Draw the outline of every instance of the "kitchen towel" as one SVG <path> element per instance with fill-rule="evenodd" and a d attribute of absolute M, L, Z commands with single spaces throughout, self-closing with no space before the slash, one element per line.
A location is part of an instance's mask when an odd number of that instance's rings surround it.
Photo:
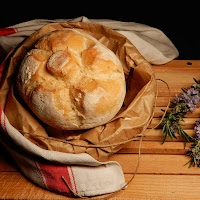
<path fill-rule="evenodd" d="M 116 162 L 99 162 L 86 153 L 76 154 L 65 153 L 47 150 L 42 149 L 29 141 L 16 129 L 10 124 L 2 108 L 0 108 L 0 124 L 1 126 L 0 141 L 10 153 L 23 173 L 34 182 L 45 188 L 70 196 L 78 194 L 80 196 L 92 196 L 115 192 L 126 185 L 122 169 L 120 165 Z M 112 20 L 96 19 L 89 19 L 85 17 L 79 17 L 74 19 L 65 19 L 49 20 L 43 19 L 33 20 L 15 25 L 7 28 L 0 29 L 0 45 L 8 55 L 4 61 L 0 66 L 0 77 L 1 79 L 5 64 L 9 61 L 9 56 L 17 45 L 31 34 L 39 29 L 46 24 L 54 22 L 89 22 L 101 24 L 115 30 L 125 36 L 131 41 L 144 57 L 149 62 L 153 64 L 163 64 L 172 60 L 178 56 L 178 51 L 172 43 L 163 32 L 155 28 L 133 22 L 121 22 Z M 62 176 L 66 179 L 67 184 L 62 180 Z"/>

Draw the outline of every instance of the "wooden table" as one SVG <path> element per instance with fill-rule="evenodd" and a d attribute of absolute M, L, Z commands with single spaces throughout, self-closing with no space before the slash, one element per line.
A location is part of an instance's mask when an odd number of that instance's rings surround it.
<path fill-rule="evenodd" d="M 157 129 L 147 133 L 143 140 L 141 148 L 141 156 L 139 168 L 135 177 L 126 190 L 121 191 L 111 198 L 114 200 L 137 200 L 141 199 L 146 200 L 162 200 L 167 199 L 171 200 L 178 199 L 183 200 L 200 199 L 200 168 L 184 166 L 186 162 L 188 162 L 190 158 L 185 155 L 191 144 L 187 144 L 185 150 L 183 139 L 177 136 L 178 140 L 172 140 L 168 138 L 164 144 L 161 144 L 163 137 L 161 134 L 161 129 Z M 8 155 L 3 147 L 0 147 L 0 199 L 61 199 L 71 199 L 44 189 L 36 185 L 23 176 Z M 169 85 L 171 92 L 172 100 L 176 92 L 178 95 L 181 91 L 181 87 L 189 88 L 193 82 L 193 78 L 200 79 L 200 61 L 196 60 L 174 60 L 165 65 L 157 66 L 152 66 L 156 77 L 165 80 Z M 108 160 L 114 160 L 119 162 L 125 174 L 126 182 L 130 179 L 135 170 L 138 157 L 138 141 L 134 141 L 126 145 L 126 147 L 116 154 L 112 155 Z M 157 106 L 155 111 L 155 115 L 148 129 L 159 123 L 159 117 L 162 113 L 161 108 L 165 109 L 168 102 L 168 91 L 166 87 L 162 82 L 158 82 L 159 90 Z M 185 131 L 190 135 L 194 134 L 193 128 L 196 120 L 200 117 L 200 107 L 193 113 L 188 115 L 185 120 L 184 127 Z"/>

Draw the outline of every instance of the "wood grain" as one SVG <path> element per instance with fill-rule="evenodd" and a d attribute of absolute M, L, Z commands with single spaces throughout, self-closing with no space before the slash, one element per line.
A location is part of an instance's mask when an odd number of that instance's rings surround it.
<path fill-rule="evenodd" d="M 121 191 L 109 199 L 114 200 L 139 200 L 143 199 L 148 200 L 174 200 L 181 199 L 179 200 L 199 199 L 199 189 L 200 175 L 166 175 L 142 174 L 138 173 L 135 177 L 133 182 L 129 185 L 127 189 Z M 45 200 L 43 199 L 52 200 L 52 199 L 59 200 L 65 200 L 72 199 L 52 192 L 37 186 L 28 180 L 27 180 L 18 172 L 13 173 L 9 172 L 2 172 L 0 175 L 1 195 L 1 199 L 26 199 L 39 200 L 37 199 Z M 125 180 L 128 181 L 132 176 L 132 174 L 125 174 Z"/>
<path fill-rule="evenodd" d="M 199 199 L 199 186 L 198 182 L 200 181 L 200 176 L 193 175 L 187 176 L 189 175 L 163 175 L 141 174 L 137 174 L 134 179 L 133 183 L 128 187 L 128 190 L 121 191 L 120 193 L 116 195 L 116 200 L 127 199 L 124 197 L 130 198 L 130 200 L 184 200 Z M 125 175 L 126 179 L 129 179 L 131 175 Z"/>
<path fill-rule="evenodd" d="M 158 82 L 158 97 L 153 120 L 146 131 L 142 143 L 141 147 L 140 164 L 136 176 L 126 189 L 121 191 L 109 199 L 115 200 L 181 200 L 200 199 L 199 195 L 200 169 L 196 167 L 187 168 L 189 167 L 184 165 L 189 161 L 189 157 L 185 155 L 191 145 L 188 143 L 185 149 L 183 139 L 176 133 L 177 139 L 178 140 L 167 138 L 165 144 L 162 144 L 163 135 L 162 134 L 162 130 L 158 128 L 150 130 L 161 121 L 159 117 L 164 113 L 160 109 L 165 109 L 169 101 L 168 92 L 165 84 L 159 81 Z M 44 189 L 36 185 L 21 174 L 15 164 L 5 150 L 0 148 L 0 199 L 22 199 L 26 200 L 35 199 L 41 200 L 50 199 L 71 199 Z M 168 83 L 171 93 L 171 100 L 173 100 L 176 93 L 178 94 L 182 92 L 181 87 L 189 88 L 194 82 L 193 78 L 200 79 L 200 60 L 175 60 L 163 65 L 158 66 L 153 66 L 156 78 L 162 79 Z M 139 141 L 132 141 L 117 153 L 109 157 L 109 160 L 113 160 L 119 162 L 124 172 L 126 181 L 129 181 L 135 171 L 138 159 Z M 193 136 L 194 132 L 193 128 L 196 120 L 200 118 L 200 107 L 192 113 L 188 114 L 183 125 L 184 130 L 190 135 Z M 192 63 L 192 65 L 187 65 L 188 61 Z"/>
<path fill-rule="evenodd" d="M 0 188 L 1 186 L 0 194 L 1 194 L 0 198 L 3 199 L 32 199 L 36 200 L 41 199 L 60 199 L 58 200 L 67 199 L 71 199 L 58 194 L 57 194 L 42 188 L 36 185 L 29 180 L 27 179 L 18 172 L 1 172 L 0 175 Z"/>
<path fill-rule="evenodd" d="M 200 174 L 200 169 L 196 167 L 187 168 L 189 167 L 184 165 L 189 161 L 189 160 L 188 156 L 184 155 L 180 155 L 162 154 L 164 155 L 156 154 L 141 154 L 140 161 L 140 165 L 138 171 L 138 173 L 146 174 L 180 174 L 178 175 L 185 174 Z M 111 156 L 110 156 L 109 160 L 114 160 L 118 162 L 121 166 L 125 174 L 126 173 L 134 173 L 134 172 L 136 168 L 138 158 L 138 154 L 126 154 L 124 155 L 120 154 L 115 154 Z"/>
<path fill-rule="evenodd" d="M 141 153 L 144 154 L 182 154 L 186 154 L 189 149 L 190 145 L 191 144 L 187 143 L 185 149 L 183 142 L 166 142 L 163 144 L 159 141 L 143 141 L 141 145 Z M 138 153 L 139 141 L 133 141 L 128 144 L 122 149 L 117 153 L 137 153 Z"/>

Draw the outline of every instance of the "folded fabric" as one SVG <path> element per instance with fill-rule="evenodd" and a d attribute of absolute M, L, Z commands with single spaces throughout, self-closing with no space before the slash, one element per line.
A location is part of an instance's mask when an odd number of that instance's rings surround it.
<path fill-rule="evenodd" d="M 10 124 L 1 108 L 0 120 L 1 119 L 0 123 L 3 133 L 1 133 L 0 142 L 3 144 L 17 164 L 20 169 L 26 176 L 39 185 L 50 190 L 58 192 L 68 196 L 73 196 L 71 195 L 77 194 L 81 196 L 91 196 L 109 193 L 118 190 L 124 186 L 125 182 L 123 172 L 119 164 L 111 161 L 102 163 L 97 161 L 89 155 L 85 153 L 79 154 L 75 154 L 65 153 L 47 150 L 43 150 L 28 140 L 16 129 Z M 61 178 L 63 176 L 70 187 L 73 191 L 71 191 Z"/>
<path fill-rule="evenodd" d="M 106 26 L 120 33 L 128 38 L 134 45 L 139 51 L 144 58 L 149 62 L 153 64 L 164 64 L 176 58 L 179 54 L 177 49 L 166 35 L 160 30 L 146 25 L 133 22 L 123 22 L 106 19 L 89 19 L 83 16 L 73 19 L 63 19 L 51 20 L 41 19 L 33 20 L 18 24 L 10 27 L 6 29 L 0 30 L 0 45 L 8 52 L 14 47 L 15 47 L 22 41 L 31 34 L 36 31 L 40 28 L 48 23 L 57 22 L 87 22 L 98 23 Z"/>
<path fill-rule="evenodd" d="M 70 195 L 77 194 L 81 196 L 91 196 L 115 192 L 126 185 L 122 169 L 117 162 L 99 162 L 86 153 L 78 154 L 73 154 L 47 150 L 42 149 L 29 141 L 16 129 L 10 124 L 2 108 L 0 106 L 0 122 L 1 128 L 0 141 L 10 153 L 13 158 L 16 162 L 23 173 L 32 180 L 43 187 L 69 196 Z M 178 56 L 178 52 L 172 43 L 160 30 L 144 25 L 132 22 L 121 22 L 110 20 L 100 20 L 89 19 L 85 17 L 80 17 L 73 19 L 43 20 L 34 20 L 15 25 L 11 27 L 0 29 L 0 46 L 8 53 L 27 37 L 34 32 L 48 23 L 55 22 L 64 22 L 68 21 L 79 22 L 89 22 L 101 24 L 113 29 L 126 36 L 136 47 L 145 58 L 152 64 L 163 64 L 170 61 Z M 8 59 L 8 55 L 6 59 L 0 66 L 0 78 L 1 78 L 6 61 Z M 61 177 L 63 176 L 69 185 L 67 186 Z"/>

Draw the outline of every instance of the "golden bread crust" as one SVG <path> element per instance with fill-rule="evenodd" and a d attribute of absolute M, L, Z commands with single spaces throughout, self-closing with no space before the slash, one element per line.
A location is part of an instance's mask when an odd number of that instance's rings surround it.
<path fill-rule="evenodd" d="M 24 100 L 36 115 L 36 116 L 49 125 L 58 129 L 69 130 L 88 129 L 100 125 L 105 124 L 115 116 L 122 106 L 125 95 L 125 80 L 123 70 L 120 62 L 116 55 L 93 37 L 81 31 L 70 29 L 64 29 L 51 32 L 45 35 L 36 43 L 35 48 L 27 53 L 20 67 L 17 79 L 17 87 L 20 94 Z"/>

